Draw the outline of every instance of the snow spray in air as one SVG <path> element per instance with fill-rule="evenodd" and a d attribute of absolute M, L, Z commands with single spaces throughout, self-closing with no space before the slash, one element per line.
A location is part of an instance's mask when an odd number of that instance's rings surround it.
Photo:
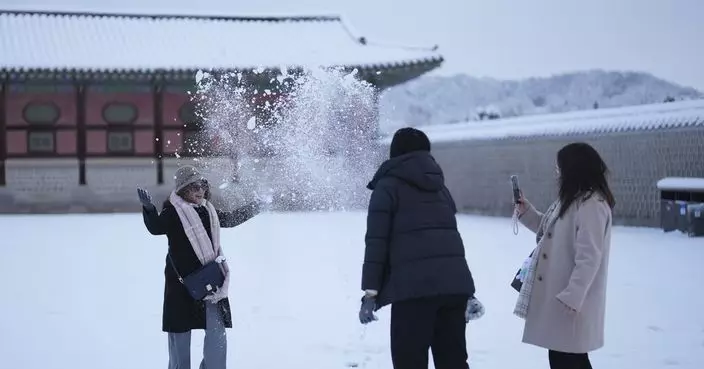
<path fill-rule="evenodd" d="M 206 171 L 221 176 L 220 195 L 226 203 L 233 203 L 252 194 L 270 199 L 275 209 L 288 210 L 341 210 L 357 208 L 365 205 L 369 195 L 365 187 L 379 162 L 380 157 L 375 145 L 377 110 L 374 86 L 357 78 L 356 71 L 347 74 L 338 69 L 317 69 L 289 74 L 284 67 L 280 72 L 257 70 L 249 74 L 231 73 L 217 75 L 201 72 L 196 75 L 197 90 L 192 99 L 196 106 L 196 113 L 203 121 L 204 135 L 203 139 L 218 146 L 218 151 L 228 158 L 224 160 L 201 160 L 201 166 L 207 166 Z"/>

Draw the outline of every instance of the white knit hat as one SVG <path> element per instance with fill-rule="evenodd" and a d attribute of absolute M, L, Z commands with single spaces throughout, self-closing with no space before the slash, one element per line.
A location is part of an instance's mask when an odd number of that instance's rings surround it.
<path fill-rule="evenodd" d="M 174 176 L 175 186 L 175 191 L 177 192 L 189 185 L 196 182 L 207 179 L 193 166 L 189 165 L 184 165 L 179 168 L 176 172 Z"/>

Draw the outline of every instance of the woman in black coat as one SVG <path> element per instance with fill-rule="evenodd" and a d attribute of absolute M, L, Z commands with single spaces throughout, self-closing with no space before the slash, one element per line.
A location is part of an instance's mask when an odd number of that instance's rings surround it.
<path fill-rule="evenodd" d="M 226 361 L 226 339 L 225 328 L 233 328 L 229 302 L 226 289 L 220 292 L 220 296 L 209 296 L 202 301 L 194 300 L 179 279 L 192 273 L 204 264 L 192 242 L 194 235 L 190 232 L 190 239 L 183 225 L 185 212 L 191 212 L 194 216 L 196 225 L 187 230 L 199 227 L 206 232 L 212 248 L 219 246 L 219 228 L 231 228 L 243 223 L 256 215 L 259 210 L 258 202 L 253 203 L 231 212 L 218 211 L 208 202 L 210 193 L 207 181 L 193 166 L 182 166 L 175 175 L 176 188 L 165 202 L 160 214 L 152 203 L 150 195 L 144 189 L 138 189 L 139 198 L 143 205 L 144 224 L 152 235 L 166 235 L 168 239 L 168 253 L 166 259 L 162 330 L 168 333 L 169 347 L 169 369 L 190 369 L 190 349 L 191 329 L 205 329 L 204 356 L 201 368 L 216 369 L 225 369 Z M 218 219 L 220 224 L 211 225 L 211 219 Z M 220 248 L 218 255 L 223 256 Z M 212 237 L 216 231 L 216 239 Z"/>

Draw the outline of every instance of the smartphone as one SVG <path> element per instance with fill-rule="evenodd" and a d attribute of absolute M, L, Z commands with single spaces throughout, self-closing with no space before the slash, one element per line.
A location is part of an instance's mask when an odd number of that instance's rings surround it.
<path fill-rule="evenodd" d="M 516 204 L 520 203 L 521 193 L 519 185 L 518 177 L 515 175 L 511 175 L 510 180 L 511 180 L 513 196 L 513 200 Z"/>

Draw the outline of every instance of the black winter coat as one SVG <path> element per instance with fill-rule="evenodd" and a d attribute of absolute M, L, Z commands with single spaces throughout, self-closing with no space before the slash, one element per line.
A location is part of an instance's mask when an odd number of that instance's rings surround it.
<path fill-rule="evenodd" d="M 165 271 L 165 285 L 163 307 L 162 328 L 163 332 L 183 333 L 194 329 L 205 329 L 206 325 L 204 302 L 193 300 L 184 285 L 180 283 L 176 274 L 168 259 L 167 253 Z M 184 277 L 202 266 L 186 235 L 178 215 L 172 204 L 167 199 L 160 215 L 155 208 L 149 209 L 143 208 L 144 223 L 150 233 L 154 235 L 166 235 L 168 239 L 168 249 L 179 273 Z M 221 228 L 228 228 L 234 227 L 245 222 L 258 213 L 258 206 L 254 203 L 231 212 L 218 212 Z M 229 302 L 227 298 L 218 302 L 221 313 L 222 311 L 226 328 L 232 328 L 232 321 Z M 212 240 L 210 221 L 206 206 L 199 206 L 196 210 L 209 236 Z"/>
<path fill-rule="evenodd" d="M 387 160 L 379 168 L 368 187 L 372 192 L 368 210 L 365 254 L 362 275 L 362 290 L 378 290 L 377 309 L 395 302 L 417 298 L 452 294 L 475 295 L 474 282 L 466 260 L 463 241 L 457 228 L 455 203 L 444 183 L 444 177 L 441 169 L 429 152 L 416 151 Z"/>

